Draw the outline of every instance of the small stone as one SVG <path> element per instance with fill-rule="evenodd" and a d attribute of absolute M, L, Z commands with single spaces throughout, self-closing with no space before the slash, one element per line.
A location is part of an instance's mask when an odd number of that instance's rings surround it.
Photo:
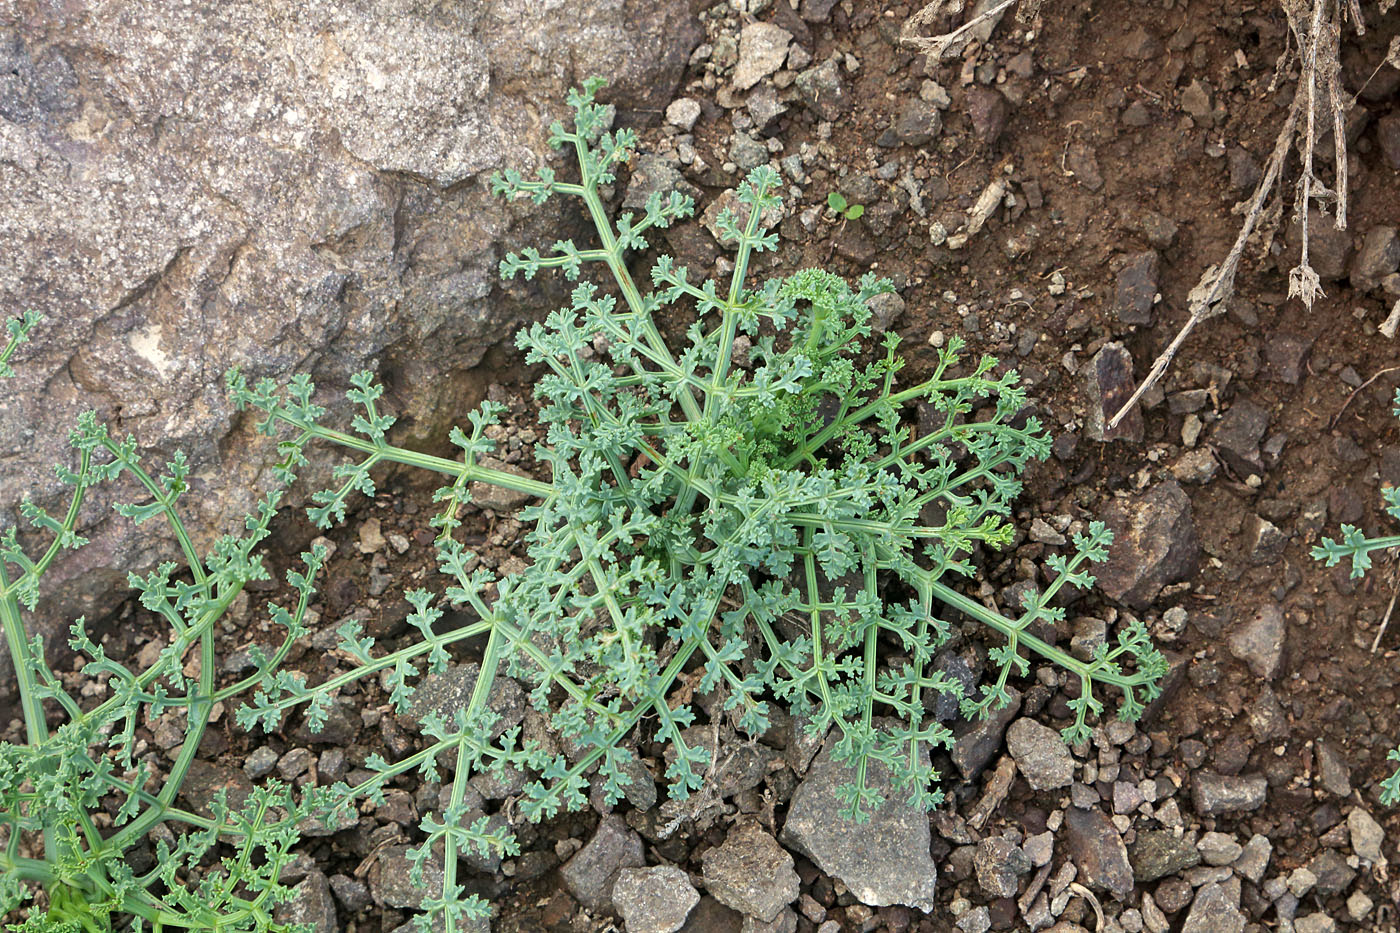
<path fill-rule="evenodd" d="M 371 905 L 370 893 L 367 885 L 349 876 L 341 874 L 336 874 L 329 877 L 329 885 L 333 894 L 343 907 L 351 913 L 356 913 Z"/>
<path fill-rule="evenodd" d="M 756 823 L 746 822 L 730 830 L 722 846 L 707 851 L 702 858 L 704 879 L 708 892 L 726 906 L 768 922 L 775 920 L 784 908 L 799 896 L 799 879 L 795 871 L 792 856 Z"/>
<path fill-rule="evenodd" d="M 1243 848 L 1233 837 L 1225 833 L 1213 831 L 1205 833 L 1197 843 L 1197 847 L 1206 864 L 1212 866 L 1219 866 L 1230 865 L 1242 854 Z"/>
<path fill-rule="evenodd" d="M 1006 707 L 991 710 L 990 717 L 959 724 L 950 757 L 964 779 L 968 781 L 974 780 L 983 770 L 1002 746 L 1003 737 L 1009 723 L 1018 715 L 1021 705 L 1021 694 L 1013 687 L 1008 687 L 1007 692 L 1011 700 Z"/>
<path fill-rule="evenodd" d="M 840 118 L 850 107 L 849 95 L 841 79 L 836 59 L 832 58 L 799 74 L 795 82 L 795 86 L 804 104 L 819 120 L 834 121 Z"/>
<path fill-rule="evenodd" d="M 963 913 L 956 921 L 957 928 L 964 933 L 986 933 L 993 927 L 989 909 L 986 905 L 979 905 Z"/>
<path fill-rule="evenodd" d="M 1175 481 L 1167 480 L 1136 496 L 1113 500 L 1105 509 L 1102 517 L 1115 536 L 1107 561 L 1095 570 L 1099 588 L 1112 599 L 1140 611 L 1148 607 L 1165 586 L 1188 579 L 1196 572 L 1201 548 L 1195 531 L 1189 498 Z"/>
<path fill-rule="evenodd" d="M 866 302 L 871 311 L 871 315 L 869 323 L 873 333 L 878 334 L 887 332 L 902 316 L 905 310 L 905 302 L 896 292 L 885 292 L 873 296 Z"/>
<path fill-rule="evenodd" d="M 473 482 L 469 485 L 470 501 L 479 507 L 501 513 L 510 513 L 531 499 L 530 494 L 483 482 Z M 480 459 L 480 465 L 487 468 L 528 478 L 522 470 L 497 458 L 487 456 Z"/>
<path fill-rule="evenodd" d="M 638 868 L 644 865 L 641 838 L 628 827 L 622 816 L 610 814 L 600 820 L 598 827 L 590 841 L 561 867 L 560 876 L 573 897 L 592 911 L 610 910 L 612 888 L 621 870 L 625 868 Z"/>
<path fill-rule="evenodd" d="M 1197 771 L 1192 777 L 1192 796 L 1195 809 L 1199 816 L 1210 816 L 1233 812 L 1251 812 L 1263 806 L 1267 796 L 1268 782 L 1262 775 L 1223 775 L 1205 771 Z"/>
<path fill-rule="evenodd" d="M 665 112 L 665 118 L 667 123 L 689 133 L 693 129 L 701 114 L 701 105 L 693 99 L 684 97 L 672 101 L 668 106 Z"/>
<path fill-rule="evenodd" d="M 1380 863 L 1383 859 L 1381 847 L 1385 837 L 1384 831 L 1368 811 L 1361 807 L 1356 807 L 1350 813 L 1347 820 L 1351 843 L 1353 850 L 1362 860 L 1375 864 Z"/>
<path fill-rule="evenodd" d="M 1191 908 L 1182 927 L 1182 933 L 1242 933 L 1246 920 L 1238 905 L 1238 889 L 1232 897 L 1226 886 L 1218 883 L 1210 883 L 1198 890 Z"/>
<path fill-rule="evenodd" d="M 1348 913 L 1352 920 L 1359 923 L 1368 916 L 1374 905 L 1373 900 L 1361 891 L 1356 891 L 1347 898 L 1346 905 Z"/>
<path fill-rule="evenodd" d="M 1349 277 L 1354 288 L 1363 291 L 1371 291 L 1379 288 L 1383 279 L 1400 268 L 1400 238 L 1395 227 L 1385 226 L 1374 226 L 1365 234 L 1362 245 L 1352 260 Z"/>
<path fill-rule="evenodd" d="M 1357 871 L 1348 864 L 1346 858 L 1336 849 L 1326 849 L 1310 861 L 1307 867 L 1317 879 L 1314 890 L 1323 899 L 1340 893 L 1348 888 L 1357 875 Z"/>
<path fill-rule="evenodd" d="M 972 862 L 981 888 L 991 898 L 1013 897 L 1017 894 L 1019 878 L 1030 870 L 1031 863 L 1019 845 L 1003 836 L 994 836 L 983 840 L 977 846 Z"/>
<path fill-rule="evenodd" d="M 1227 157 L 1231 186 L 1238 190 L 1253 189 L 1263 174 L 1259 161 L 1252 153 L 1240 146 L 1233 146 L 1228 150 Z"/>
<path fill-rule="evenodd" d="M 1286 714 L 1272 689 L 1265 685 L 1249 708 L 1249 724 L 1256 741 L 1261 743 L 1273 741 L 1287 737 L 1290 732 Z"/>
<path fill-rule="evenodd" d="M 1238 626 L 1229 636 L 1228 645 L 1231 652 L 1238 659 L 1245 662 L 1256 676 L 1268 682 L 1276 676 L 1280 669 L 1287 627 L 1281 607 L 1272 603 L 1267 603 L 1257 609 L 1248 621 Z"/>
<path fill-rule="evenodd" d="M 376 904 L 397 908 L 421 909 L 425 900 L 440 896 L 442 891 L 443 871 L 441 859 L 436 855 L 430 856 L 423 864 L 423 884 L 415 884 L 410 877 L 412 864 L 407 855 L 410 845 L 395 845 L 379 851 L 369 871 L 368 882 L 372 898 Z"/>
<path fill-rule="evenodd" d="M 279 775 L 290 782 L 307 771 L 315 758 L 310 750 L 305 748 L 293 748 L 283 755 L 278 762 L 277 768 Z"/>
<path fill-rule="evenodd" d="M 1171 475 L 1180 483 L 1190 485 L 1201 485 L 1209 482 L 1217 474 L 1219 466 L 1210 450 L 1202 447 L 1185 452 L 1170 468 Z"/>
<path fill-rule="evenodd" d="M 336 933 L 340 928 L 334 900 L 326 876 L 317 870 L 308 874 L 292 891 L 291 900 L 276 907 L 274 914 L 277 922 L 287 924 L 305 924 L 309 926 L 311 933 Z"/>
<path fill-rule="evenodd" d="M 1080 881 L 1092 888 L 1107 891 L 1120 901 L 1126 900 L 1133 892 L 1134 874 L 1122 836 L 1105 814 L 1097 808 L 1083 809 L 1073 807 L 1065 812 L 1065 840 L 1070 859 L 1078 869 Z"/>
<path fill-rule="evenodd" d="M 1212 114 L 1212 107 L 1211 92 L 1209 85 L 1195 78 L 1183 91 L 1181 97 L 1181 108 L 1200 123 L 1208 123 Z"/>
<path fill-rule="evenodd" d="M 1244 846 L 1240 855 L 1233 867 L 1238 874 L 1257 885 L 1262 880 L 1272 855 L 1272 844 L 1269 839 L 1261 834 L 1254 834 Z"/>
<path fill-rule="evenodd" d="M 1249 559 L 1256 564 L 1272 563 L 1280 557 L 1287 540 L 1283 532 L 1273 523 L 1259 515 L 1248 515 L 1245 520 L 1243 530 Z"/>
<path fill-rule="evenodd" d="M 1147 325 L 1151 323 L 1158 283 L 1159 257 L 1155 249 L 1129 255 L 1117 275 L 1114 311 L 1121 322 L 1128 325 Z"/>
<path fill-rule="evenodd" d="M 1319 741 L 1316 746 L 1318 769 L 1318 774 L 1323 788 L 1335 796 L 1345 798 L 1351 795 L 1350 774 L 1350 767 L 1338 751 L 1328 743 Z"/>
<path fill-rule="evenodd" d="M 386 540 L 382 533 L 380 519 L 371 517 L 361 524 L 359 530 L 359 546 L 362 553 L 373 554 L 385 548 Z"/>
<path fill-rule="evenodd" d="M 746 133 L 736 132 L 732 139 L 728 154 L 730 160 L 741 170 L 746 173 L 759 166 L 768 163 L 769 155 L 766 145 Z"/>
<path fill-rule="evenodd" d="M 942 128 L 942 119 L 937 105 L 915 98 L 906 102 L 893 126 L 894 137 L 901 145 L 922 146 L 928 143 L 940 133 Z"/>
<path fill-rule="evenodd" d="M 1108 428 L 1108 422 L 1130 398 L 1136 389 L 1131 355 L 1121 343 L 1113 342 L 1104 345 L 1084 368 L 1083 375 L 1087 404 L 1085 433 L 1093 440 L 1108 441 L 1121 438 L 1134 442 L 1142 441 L 1144 427 L 1140 410 L 1136 407 L 1129 411 L 1116 427 Z"/>
<path fill-rule="evenodd" d="M 1168 830 L 1139 831 L 1129 851 L 1129 856 L 1136 882 L 1150 883 L 1171 875 L 1175 875 L 1198 864 L 1201 858 L 1199 850 L 1185 839 Z"/>
<path fill-rule="evenodd" d="M 738 60 L 733 79 L 733 88 L 738 91 L 746 91 L 765 77 L 775 72 L 782 66 L 793 38 L 791 33 L 775 24 L 759 21 L 745 25 L 740 34 Z"/>
<path fill-rule="evenodd" d="M 1259 446 L 1271 421 L 1268 411 L 1246 399 L 1237 399 L 1221 419 L 1210 438 L 1240 476 L 1263 473 L 1263 468 Z"/>
<path fill-rule="evenodd" d="M 1322 283 L 1335 282 L 1347 276 L 1353 249 L 1351 230 L 1336 230 L 1334 217 L 1313 208 L 1308 215 L 1309 263 Z M 1294 220 L 1284 224 L 1285 249 L 1278 255 L 1279 270 L 1286 272 L 1297 264 L 1300 258 L 1302 237 L 1300 223 Z"/>
<path fill-rule="evenodd" d="M 1006 734 L 1006 745 L 1019 770 L 1033 790 L 1042 791 L 1067 786 L 1073 782 L 1074 758 L 1058 733 L 1030 718 L 1021 718 L 1012 723 Z"/>
<path fill-rule="evenodd" d="M 1320 912 L 1315 912 L 1295 920 L 1293 927 L 1295 933 L 1336 933 L 1337 929 L 1335 921 L 1327 914 Z"/>
<path fill-rule="evenodd" d="M 938 869 L 930 854 L 931 834 L 929 815 L 921 808 L 908 806 L 905 793 L 895 787 L 887 766 L 871 757 L 865 776 L 867 784 L 886 798 L 865 823 L 856 824 L 839 816 L 844 804 L 838 790 L 856 777 L 853 769 L 832 759 L 836 738 L 830 737 L 792 797 L 781 837 L 784 844 L 809 858 L 819 869 L 840 880 L 861 903 L 874 906 L 901 904 L 927 912 L 933 911 Z"/>
<path fill-rule="evenodd" d="M 243 771 L 251 779 L 256 780 L 271 772 L 277 763 L 279 755 L 269 747 L 260 745 L 252 750 L 248 755 L 243 764 Z"/>
<path fill-rule="evenodd" d="M 967 91 L 966 107 L 975 135 L 988 146 L 994 145 L 999 138 L 1008 121 L 1009 109 L 1005 96 L 998 91 L 988 87 L 976 86 Z"/>
<path fill-rule="evenodd" d="M 1135 24 L 1122 41 L 1122 48 L 1124 56 L 1130 60 L 1141 61 L 1146 61 L 1154 58 L 1162 52 L 1162 44 L 1155 38 L 1140 24 Z"/>
<path fill-rule="evenodd" d="M 628 933 L 674 933 L 683 927 L 689 914 L 700 900 L 700 895 L 692 885 L 686 872 L 673 866 L 657 866 L 649 868 L 625 868 L 620 871 L 612 891 L 612 902 L 623 919 Z"/>
<path fill-rule="evenodd" d="M 1384 157 L 1391 170 L 1400 172 L 1400 112 L 1392 112 L 1377 120 L 1377 139 Z"/>
<path fill-rule="evenodd" d="M 1297 385 L 1303 374 L 1306 359 L 1313 345 L 1312 339 L 1286 333 L 1270 333 L 1267 338 L 1265 346 L 1265 357 L 1268 373 L 1272 378 L 1289 385 Z"/>

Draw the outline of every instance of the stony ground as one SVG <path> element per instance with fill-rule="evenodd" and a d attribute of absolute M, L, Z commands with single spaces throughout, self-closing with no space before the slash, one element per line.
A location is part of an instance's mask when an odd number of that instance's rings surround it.
<path fill-rule="evenodd" d="M 1400 481 L 1400 450 L 1389 404 L 1397 386 L 1396 349 L 1376 328 L 1400 293 L 1398 71 L 1376 69 L 1400 14 L 1379 18 L 1342 58 L 1347 87 L 1364 88 L 1346 126 L 1353 152 L 1351 229 L 1316 231 L 1326 298 L 1308 312 L 1285 298 L 1291 227 L 1250 251 L 1228 314 L 1204 324 L 1159 390 L 1107 440 L 1102 418 L 1183 322 L 1187 292 L 1228 247 L 1292 90 L 1269 88 L 1286 27 L 1274 4 L 1049 2 L 1031 27 L 1008 19 L 950 61 L 930 64 L 895 41 L 911 6 L 777 0 L 741 17 L 725 4 L 702 14 L 707 39 L 693 54 L 684 93 L 661 112 L 618 115 L 643 131 L 643 153 L 615 194 L 628 207 L 660 187 L 695 195 L 703 219 L 668 232 L 663 248 L 694 270 L 725 267 L 709 225 L 743 172 L 772 159 L 791 183 L 779 254 L 761 272 L 823 264 L 854 277 L 872 268 L 894 280 L 900 295 L 877 308 L 880 325 L 905 337 L 914 379 L 951 334 L 1015 364 L 1032 385 L 1039 414 L 1057 436 L 1053 457 L 1032 469 L 1015 546 L 987 560 L 974 595 L 1011 606 L 1075 522 L 1101 516 L 1119 535 L 1097 592 L 1074 603 L 1057 639 L 1086 652 L 1130 616 L 1145 619 L 1174 662 L 1165 694 L 1138 726 L 1106 721 L 1084 747 L 1065 748 L 1054 731 L 1068 720 L 1069 686 L 1049 667 L 1016 684 L 1015 703 L 989 722 L 956 722 L 956 745 L 937 756 L 949 799 L 931 818 L 889 808 L 859 834 L 839 827 L 828 750 L 782 719 L 756 743 L 717 726 L 694 727 L 718 761 L 703 792 L 680 804 L 640 790 L 617 806 L 519 827 L 520 856 L 468 862 L 467 885 L 501 905 L 493 930 L 658 933 L 1037 930 L 1219 933 L 1396 929 L 1397 889 L 1387 873 L 1397 818 L 1376 799 L 1387 749 L 1400 738 L 1393 631 L 1371 652 L 1396 584 L 1389 556 L 1360 583 L 1311 561 L 1307 549 L 1343 521 L 1380 531 L 1379 488 Z M 424 896 L 407 882 L 404 853 L 442 788 L 407 782 L 347 831 L 306 841 L 294 914 L 324 930 L 395 931 Z M 403 591 L 431 575 L 426 491 L 401 484 L 330 538 L 336 550 L 315 636 L 289 662 L 314 673 L 345 617 L 358 617 L 382 644 L 405 634 Z M 375 747 L 403 755 L 416 743 L 415 716 L 395 717 L 373 687 L 346 699 L 319 736 L 296 727 L 256 748 L 232 728 L 214 735 L 187 791 L 191 804 L 273 773 L 298 782 L 351 779 Z M 490 394 L 509 406 L 502 460 L 528 472 L 535 442 L 528 370 L 501 349 Z M 495 569 L 520 567 L 510 495 L 478 503 L 467 541 Z M 987 646 L 970 627 L 937 659 L 940 668 L 972 685 L 984 670 Z M 506 822 L 518 781 L 474 778 L 480 811 Z M 471 689 L 477 669 L 464 657 L 419 702 L 445 703 Z M 542 728 L 509 684 L 496 701 L 507 723 Z M 866 207 L 860 220 L 841 220 L 825 207 L 830 191 Z M 149 747 L 172 748 L 182 736 L 152 729 Z M 643 746 L 643 763 L 660 775 L 662 754 Z M 294 521 L 282 530 L 288 542 L 311 537 Z"/>

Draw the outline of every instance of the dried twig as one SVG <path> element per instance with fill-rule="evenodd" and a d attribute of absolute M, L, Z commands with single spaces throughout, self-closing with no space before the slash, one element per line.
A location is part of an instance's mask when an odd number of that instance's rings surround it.
<path fill-rule="evenodd" d="M 1108 421 L 1107 428 L 1111 430 L 1121 421 L 1145 393 L 1159 381 L 1188 335 L 1199 322 L 1218 313 L 1232 294 L 1235 275 L 1246 245 L 1264 211 L 1264 206 L 1278 179 L 1292 141 L 1301 105 L 1301 88 L 1294 100 L 1261 179 L 1252 198 L 1241 230 L 1229 253 L 1221 264 L 1207 269 L 1188 299 L 1190 316 L 1168 346 L 1157 358 L 1148 374 L 1129 399 Z"/>
<path fill-rule="evenodd" d="M 908 18 L 901 29 L 900 43 L 914 48 L 936 60 L 941 59 L 948 50 L 959 43 L 967 34 L 987 20 L 1000 16 L 1007 9 L 1015 4 L 1017 0 L 1005 0 L 975 16 L 966 23 L 951 32 L 933 37 L 918 36 L 914 33 L 920 28 L 929 24 L 939 15 L 955 15 L 961 13 L 965 6 L 965 0 L 933 0 Z"/>
<path fill-rule="evenodd" d="M 1390 621 L 1397 599 L 1400 594 L 1400 580 L 1394 572 L 1392 572 L 1392 594 L 1377 633 L 1370 648 L 1371 653 L 1376 653 Z"/>
<path fill-rule="evenodd" d="M 1336 426 L 1344 412 L 1357 395 L 1376 381 L 1381 375 L 1400 370 L 1400 366 L 1392 366 L 1378 371 L 1354 389 L 1349 395 L 1327 426 L 1327 430 L 1331 431 Z"/>

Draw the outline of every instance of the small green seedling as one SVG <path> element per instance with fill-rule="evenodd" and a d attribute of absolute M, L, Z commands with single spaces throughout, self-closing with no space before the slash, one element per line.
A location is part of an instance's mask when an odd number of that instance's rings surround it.
<path fill-rule="evenodd" d="M 860 219 L 865 211 L 865 205 L 858 203 L 849 205 L 844 195 L 837 191 L 833 191 L 828 194 L 827 201 L 829 208 L 845 221 L 852 221 Z"/>

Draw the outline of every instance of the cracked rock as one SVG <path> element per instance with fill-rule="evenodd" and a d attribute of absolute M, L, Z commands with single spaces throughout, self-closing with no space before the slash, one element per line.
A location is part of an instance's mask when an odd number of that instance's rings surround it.
<path fill-rule="evenodd" d="M 686 872 L 673 866 L 658 866 L 649 868 L 625 868 L 620 871 L 612 891 L 613 904 L 623 919 L 628 933 L 674 933 L 680 929 L 700 899 L 700 895 L 692 885 Z"/>
<path fill-rule="evenodd" d="M 775 839 L 754 822 L 745 822 L 730 830 L 722 846 L 708 850 L 702 857 L 703 875 L 707 889 L 720 903 L 768 923 L 777 919 L 782 910 L 799 897 L 799 882 L 791 855 L 780 846 Z"/>
<path fill-rule="evenodd" d="M 1006 745 L 1020 772 L 1033 790 L 1042 791 L 1068 786 L 1072 783 L 1075 765 L 1073 756 L 1058 733 L 1031 718 L 1021 718 L 1012 723 L 1006 732 Z"/>
<path fill-rule="evenodd" d="M 780 838 L 783 843 L 811 859 L 821 870 L 841 880 L 857 899 L 870 907 L 901 904 L 928 912 L 933 909 L 938 870 L 930 854 L 931 834 L 927 813 L 906 805 L 903 793 L 893 786 L 886 766 L 871 758 L 867 771 L 867 783 L 887 798 L 866 823 L 856 824 L 839 816 L 844 805 L 838 796 L 838 787 L 854 779 L 854 771 L 832 760 L 833 739 L 829 740 L 794 794 Z"/>

